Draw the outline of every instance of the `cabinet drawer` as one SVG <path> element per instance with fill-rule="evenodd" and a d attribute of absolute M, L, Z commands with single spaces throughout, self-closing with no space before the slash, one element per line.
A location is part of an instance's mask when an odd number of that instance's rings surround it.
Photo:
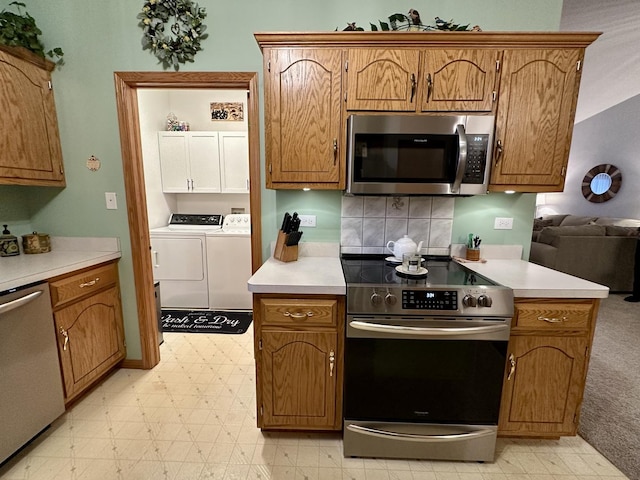
<path fill-rule="evenodd" d="M 592 315 L 593 306 L 590 302 L 578 303 L 560 303 L 529 303 L 515 304 L 515 311 L 514 326 L 521 328 L 547 330 L 587 330 L 589 327 L 589 322 Z"/>
<path fill-rule="evenodd" d="M 115 263 L 109 264 L 57 280 L 50 281 L 50 286 L 52 305 L 54 307 L 85 296 L 99 290 L 117 283 L 118 277 L 118 271 Z"/>
<path fill-rule="evenodd" d="M 261 299 L 260 304 L 262 321 L 262 325 L 320 326 L 337 326 L 337 300 L 333 299 Z"/>

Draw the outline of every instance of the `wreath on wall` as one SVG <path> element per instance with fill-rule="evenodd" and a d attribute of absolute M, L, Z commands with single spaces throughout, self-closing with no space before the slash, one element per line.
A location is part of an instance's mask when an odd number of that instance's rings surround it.
<path fill-rule="evenodd" d="M 141 11 L 137 17 L 140 21 L 139 25 L 143 30 L 142 46 L 143 50 L 150 50 L 159 60 L 165 69 L 172 67 L 177 71 L 180 63 L 193 62 L 195 54 L 202 49 L 200 42 L 207 38 L 206 27 L 202 22 L 206 16 L 206 11 L 190 0 L 146 0 Z"/>

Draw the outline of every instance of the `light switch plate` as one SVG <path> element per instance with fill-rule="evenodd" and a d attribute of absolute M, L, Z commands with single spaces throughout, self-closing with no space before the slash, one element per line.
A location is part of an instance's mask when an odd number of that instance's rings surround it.
<path fill-rule="evenodd" d="M 114 192 L 105 192 L 106 208 L 109 209 L 117 209 L 117 200 L 116 193 Z"/>

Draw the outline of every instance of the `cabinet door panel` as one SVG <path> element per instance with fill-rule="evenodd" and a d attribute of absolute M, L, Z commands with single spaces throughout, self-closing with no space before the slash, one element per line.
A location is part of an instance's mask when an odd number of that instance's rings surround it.
<path fill-rule="evenodd" d="M 581 54 L 576 50 L 541 50 L 505 51 L 501 78 L 500 95 L 496 125 L 496 141 L 502 144 L 502 154 L 497 156 L 491 179 L 492 185 L 519 185 L 540 186 L 539 191 L 562 191 L 572 132 L 578 84 L 577 63 Z"/>
<path fill-rule="evenodd" d="M 16 58 L 4 51 L 0 51 L 0 107 L 6 127 L 0 130 L 0 183 L 65 186 L 65 181 L 62 166 L 62 157 L 53 92 L 50 88 L 50 75 L 48 71 L 37 67 L 28 61 Z"/>
<path fill-rule="evenodd" d="M 221 193 L 220 180 L 219 149 L 218 132 L 189 132 L 188 138 L 189 140 L 188 145 L 190 172 L 190 176 L 192 183 L 192 191 L 196 193 Z"/>
<path fill-rule="evenodd" d="M 184 133 L 170 132 L 159 132 L 159 150 L 161 171 L 162 191 L 168 193 L 184 193 L 188 192 L 189 188 L 188 182 L 190 177 L 188 162 L 188 147 L 187 138 Z"/>
<path fill-rule="evenodd" d="M 515 369 L 509 378 L 505 379 L 503 393 L 499 427 L 502 433 L 517 433 L 526 434 L 532 432 L 550 435 L 574 435 L 577 427 L 575 420 L 582 397 L 586 364 L 587 337 L 558 337 L 512 336 L 510 340 L 507 369 L 509 373 L 511 354 L 515 364 Z"/>
<path fill-rule="evenodd" d="M 273 183 L 335 183 L 337 188 L 340 177 L 339 147 L 341 135 L 341 52 L 337 50 L 306 50 L 288 49 L 270 51 L 270 69 L 265 79 L 266 110 L 268 117 L 265 127 L 268 167 L 271 171 L 269 187 L 274 187 Z"/>
<path fill-rule="evenodd" d="M 397 111 L 416 111 L 417 97 L 419 58 L 419 50 L 367 49 L 350 49 L 349 54 L 347 109 L 352 110 Z"/>
<path fill-rule="evenodd" d="M 222 193 L 249 193 L 249 170 L 248 141 L 247 132 L 242 131 L 236 132 L 228 132 L 220 131 L 219 136 L 220 166 L 221 186 Z"/>
<path fill-rule="evenodd" d="M 332 427 L 336 420 L 336 386 L 337 368 L 332 368 L 337 350 L 337 334 L 333 332 L 299 332 L 262 330 L 262 397 L 264 410 L 263 417 L 264 428 L 275 427 L 298 426 L 313 428 Z"/>
<path fill-rule="evenodd" d="M 499 58 L 500 52 L 496 50 L 423 50 L 422 85 L 423 93 L 422 111 L 491 111 L 493 107 L 493 96 L 496 79 L 496 62 Z"/>
<path fill-rule="evenodd" d="M 111 288 L 87 299 L 58 310 L 54 315 L 67 402 L 79 393 L 82 389 L 124 357 L 124 345 L 120 302 L 117 288 Z"/>

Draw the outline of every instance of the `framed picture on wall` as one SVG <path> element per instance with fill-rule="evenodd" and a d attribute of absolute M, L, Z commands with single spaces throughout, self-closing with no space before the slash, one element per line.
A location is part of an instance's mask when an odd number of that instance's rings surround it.
<path fill-rule="evenodd" d="M 244 117 L 243 106 L 243 102 L 210 102 L 211 121 L 243 121 Z"/>

